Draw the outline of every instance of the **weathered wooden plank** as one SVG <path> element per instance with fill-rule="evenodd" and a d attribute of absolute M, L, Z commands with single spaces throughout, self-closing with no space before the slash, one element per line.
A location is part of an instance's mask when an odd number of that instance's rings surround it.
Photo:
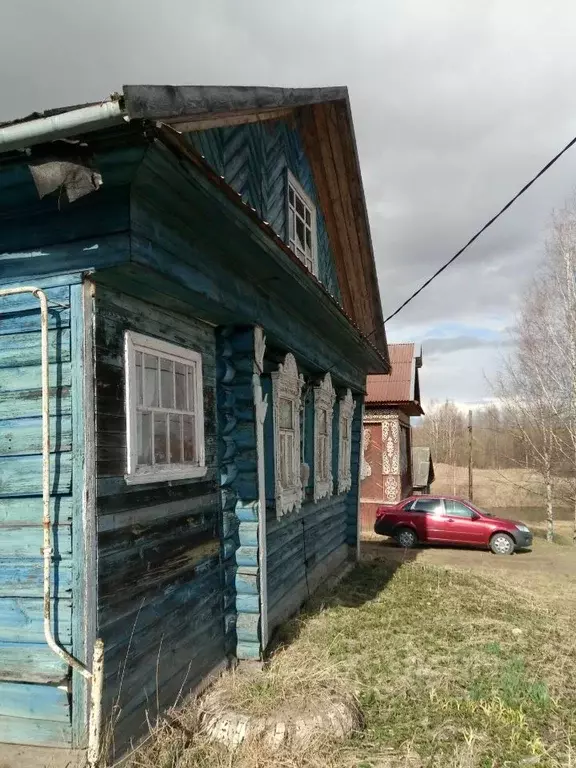
<path fill-rule="evenodd" d="M 41 358 L 41 335 L 39 331 L 26 333 L 14 333 L 3 336 L 0 346 L 0 368 L 27 365 L 39 365 Z M 67 362 L 71 359 L 70 346 L 70 329 L 50 330 L 48 336 L 49 358 L 50 362 L 60 361 Z"/>
<path fill-rule="evenodd" d="M 276 627 L 297 611 L 304 601 L 331 575 L 338 572 L 345 564 L 348 554 L 348 548 L 347 544 L 342 544 L 327 556 L 308 573 L 307 578 L 303 578 L 292 584 L 289 591 L 278 596 L 276 600 L 270 600 L 268 615 L 270 633 Z"/>
<path fill-rule="evenodd" d="M 129 595 L 128 599 L 113 606 L 106 601 L 102 601 L 100 609 L 100 628 L 106 640 L 107 653 L 111 653 L 114 647 L 127 642 L 133 632 L 144 630 L 164 621 L 166 617 L 180 610 L 182 606 L 186 606 L 186 611 L 191 615 L 207 596 L 218 592 L 221 586 L 221 578 L 218 560 L 213 560 L 207 569 L 199 574 L 195 573 L 181 583 L 174 584 L 170 590 L 160 590 L 150 593 L 139 599 Z"/>
<path fill-rule="evenodd" d="M 40 558 L 43 545 L 43 530 L 41 526 L 32 525 L 18 526 L 8 526 L 0 523 L 0 557 L 16 557 L 27 558 L 36 557 Z M 69 525 L 61 525 L 52 527 L 52 543 L 55 558 L 69 557 L 72 551 L 72 544 L 71 529 Z"/>
<path fill-rule="evenodd" d="M 0 298 L 0 328 L 4 321 L 3 315 L 15 313 L 35 311 L 38 313 L 37 320 L 39 325 L 40 309 L 40 303 L 38 298 L 32 294 L 28 293 L 21 294 L 7 295 Z M 69 286 L 65 284 L 54 287 L 45 287 L 35 282 L 28 283 L 28 280 L 21 286 L 32 287 L 40 287 L 45 291 L 48 301 L 49 309 L 60 309 L 69 307 L 70 303 L 70 291 Z M 3 287 L 10 288 L 3 281 Z"/>
<path fill-rule="evenodd" d="M 41 392 L 42 380 L 41 376 L 42 372 L 41 365 L 20 365 L 16 363 L 15 367 L 5 368 L 0 368 L 0 393 L 15 392 L 22 392 L 24 397 L 29 393 L 33 391 Z M 51 388 L 69 388 L 71 383 L 71 366 L 69 362 L 59 362 L 49 365 L 49 380 Z"/>
<path fill-rule="evenodd" d="M 113 735 L 113 747 L 116 755 L 121 755 L 124 750 L 148 732 L 150 722 L 155 722 L 157 714 L 157 706 L 162 711 L 169 707 L 179 705 L 187 695 L 198 695 L 226 668 L 227 664 L 219 644 L 210 649 L 209 654 L 188 664 L 170 679 L 163 682 L 159 697 L 153 696 L 140 701 L 133 701 L 129 708 L 121 710 Z M 144 697 L 148 696 L 147 692 L 143 687 Z"/>
<path fill-rule="evenodd" d="M 73 554 L 72 585 L 73 612 L 72 641 L 75 653 L 81 659 L 88 657 L 96 641 L 97 605 L 97 539 L 96 535 L 94 454 L 96 438 L 94 421 L 93 316 L 93 288 L 88 282 L 70 288 L 71 314 L 71 343 L 73 351 L 72 368 L 72 422 L 74 426 L 74 449 L 72 455 L 72 491 L 75 504 L 72 525 Z M 72 673 L 72 707 L 73 747 L 84 747 L 87 743 L 88 717 L 88 690 L 85 679 L 75 669 Z"/>
<path fill-rule="evenodd" d="M 70 285 L 81 283 L 83 280 L 83 271 L 76 271 L 76 272 L 56 274 L 47 276 L 41 273 L 28 275 L 25 279 L 21 276 L 9 277 L 2 275 L 2 284 L 4 287 L 17 286 L 29 286 L 41 288 L 47 292 L 51 291 L 54 287 L 66 287 Z"/>
<path fill-rule="evenodd" d="M 33 719 L 40 719 L 57 722 L 68 723 L 70 718 L 69 711 L 67 690 L 56 686 L 17 682 L 8 682 L 2 681 L 0 685 L 0 716 L 6 716 Z"/>
<path fill-rule="evenodd" d="M 6 335 L 16 333 L 22 333 L 38 331 L 41 326 L 41 322 L 40 311 L 30 311 L 0 315 L 0 337 Z M 67 308 L 53 307 L 49 307 L 48 312 L 48 329 L 59 329 L 68 328 L 70 324 L 70 310 Z"/>
<path fill-rule="evenodd" d="M 195 568 L 212 561 L 219 554 L 219 540 L 214 538 L 214 533 L 210 530 L 200 536 L 196 536 L 194 540 L 185 541 L 181 544 L 166 542 L 153 546 L 131 546 L 124 554 L 120 548 L 116 556 L 110 556 L 100 549 L 100 574 L 99 578 L 101 599 L 106 599 L 111 607 L 115 602 L 124 600 L 130 594 L 135 601 L 149 590 L 158 588 L 161 584 L 165 590 L 172 583 L 187 574 L 191 575 Z"/>
<path fill-rule="evenodd" d="M 17 282 L 23 284 L 31 281 L 31 277 L 49 268 L 52 273 L 83 270 L 102 269 L 128 262 L 130 253 L 128 229 L 128 194 L 125 193 L 125 220 L 118 224 L 117 235 L 99 236 L 88 239 L 76 239 L 70 227 L 70 218 L 59 212 L 55 216 L 30 217 L 29 212 L 25 221 L 3 222 L 3 227 L 0 231 L 0 267 L 3 276 L 10 278 L 19 278 Z M 51 244 L 39 249 L 15 252 L 16 248 L 22 248 L 22 233 L 25 228 L 28 242 L 48 240 Z M 99 212 L 93 209 L 85 218 L 84 231 L 77 231 L 77 237 L 87 237 L 86 224 L 92 231 Z M 44 226 L 41 231 L 32 232 L 31 223 L 40 224 L 44 218 Z M 81 199 L 69 211 L 79 211 L 83 203 Z M 97 196 L 103 204 L 105 193 Z M 101 212 L 110 217 L 111 209 Z M 99 222 L 99 229 L 107 225 L 103 222 Z M 68 238 L 74 242 L 64 242 Z M 48 218 L 51 218 L 48 229 Z"/>
<path fill-rule="evenodd" d="M 0 501 L 0 525 L 42 525 L 43 503 L 41 498 L 24 498 L 5 498 Z M 73 500 L 69 497 L 52 497 L 50 507 L 51 519 L 54 524 L 64 525 L 72 521 L 73 507 Z"/>
<path fill-rule="evenodd" d="M 40 719 L 22 718 L 0 715 L 0 742 L 11 744 L 22 744 L 51 747 L 69 747 L 71 743 L 71 727 L 67 723 L 51 721 Z"/>
<path fill-rule="evenodd" d="M 0 420 L 0 456 L 9 456 L 42 453 L 42 446 L 43 434 L 41 417 L 23 418 L 4 420 Z M 51 452 L 70 451 L 72 446 L 72 421 L 70 415 L 50 418 L 50 444 Z"/>
<path fill-rule="evenodd" d="M 107 643 L 105 637 L 107 677 L 115 677 L 119 668 L 132 672 L 137 671 L 142 656 L 156 655 L 163 646 L 171 651 L 182 638 L 188 638 L 190 656 L 192 652 L 194 636 L 202 634 L 211 624 L 220 622 L 222 611 L 222 601 L 218 590 L 214 590 L 210 593 L 198 594 L 196 599 L 182 604 L 177 609 L 164 613 L 163 619 L 143 627 L 139 624 L 137 615 L 129 634 L 125 634 L 119 643 L 115 637 L 110 637 Z"/>
<path fill-rule="evenodd" d="M 169 312 L 128 295 L 106 290 L 104 295 L 97 294 L 98 329 L 97 342 L 105 350 L 121 350 L 123 346 L 123 335 L 118 333 L 118 329 L 132 326 L 135 318 L 138 318 L 138 331 L 144 334 L 152 334 L 184 347 L 201 351 L 207 357 L 206 365 L 215 367 L 215 350 L 214 327 L 198 319 L 182 317 L 174 312 Z M 107 363 L 107 357 L 103 356 L 100 360 Z"/>
<path fill-rule="evenodd" d="M 0 496 L 19 495 L 40 495 L 42 491 L 42 455 L 35 456 L 20 456 L 0 457 Z M 55 454 L 51 457 L 50 468 L 50 479 L 51 491 L 53 495 L 67 494 L 71 493 L 71 479 L 72 473 L 71 456 L 69 452 Z"/>
<path fill-rule="evenodd" d="M 98 526 L 99 534 L 130 527 L 135 525 L 142 526 L 147 526 L 174 518 L 196 515 L 218 515 L 218 496 L 214 492 L 196 497 L 187 498 L 125 510 L 119 512 L 106 514 L 106 508 L 101 506 L 101 513 L 99 517 Z"/>
<path fill-rule="evenodd" d="M 26 559 L 15 560 L 11 555 L 0 557 L 0 597 L 41 597 L 43 593 L 43 561 L 38 553 L 36 560 Z M 53 597 L 70 597 L 72 586 L 71 564 L 69 560 L 54 562 L 51 571 L 51 593 Z M 4 529 L 0 528 L 0 543 L 3 543 Z"/>
<path fill-rule="evenodd" d="M 40 389 L 9 392 L 0 390 L 0 419 L 21 418 L 30 418 L 42 416 L 42 394 Z M 49 413 L 53 416 L 71 413 L 71 393 L 68 388 L 50 390 Z M 15 369 L 3 369 L 10 371 Z"/>
<path fill-rule="evenodd" d="M 195 680 L 199 669 L 204 669 L 225 658 L 221 614 L 207 611 L 205 614 L 199 615 L 191 630 L 183 635 L 165 637 L 161 644 L 149 648 L 145 654 L 138 656 L 130 656 L 122 667 L 122 686 L 119 692 L 119 705 L 125 716 L 131 713 L 141 704 L 147 701 L 151 705 L 158 698 L 164 707 L 175 704 L 175 699 L 169 700 L 169 681 L 178 675 L 179 681 L 178 689 L 186 686 L 187 681 Z M 114 679 L 108 677 L 106 691 L 108 702 L 114 695 Z M 116 685 L 120 682 L 116 673 Z"/>
<path fill-rule="evenodd" d="M 68 667 L 45 643 L 31 644 L 0 642 L 0 680 L 27 682 L 34 683 L 52 683 L 61 684 L 65 682 L 69 671 Z"/>
<path fill-rule="evenodd" d="M 31 598 L 0 598 L 0 641 L 11 642 L 36 643 L 44 641 L 43 620 L 43 603 L 41 599 Z M 53 602 L 52 614 L 54 630 L 60 642 L 66 644 L 71 644 L 71 626 L 72 614 L 71 601 L 61 599 Z"/>

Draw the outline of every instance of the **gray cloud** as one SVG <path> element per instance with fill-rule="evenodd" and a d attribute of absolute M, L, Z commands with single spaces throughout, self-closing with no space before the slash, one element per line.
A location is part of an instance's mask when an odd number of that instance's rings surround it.
<path fill-rule="evenodd" d="M 436 357 L 464 350 L 481 349 L 503 349 L 511 346 L 511 340 L 507 338 L 497 339 L 485 339 L 474 336 L 468 336 L 462 335 L 446 338 L 427 338 L 423 343 L 423 350 L 427 359 L 431 357 Z"/>
<path fill-rule="evenodd" d="M 459 0 L 366 0 L 355 4 L 345 0 L 293 0 L 287 5 L 261 0 L 169 1 L 163 4 L 150 0 L 50 0 L 23 0 L 5 4 L 1 28 L 0 119 L 9 119 L 35 110 L 99 99 L 126 83 L 225 83 L 299 86 L 347 84 L 350 91 L 385 311 L 392 312 L 424 279 L 449 257 L 576 132 L 572 94 L 576 71 L 573 42 L 576 37 L 576 7 L 571 0 L 490 0 L 480 3 L 463 3 Z M 551 208 L 562 205 L 576 181 L 576 149 L 572 151 L 448 271 L 390 324 L 390 335 L 420 341 L 431 326 L 443 322 L 503 325 L 511 323 L 525 282 L 539 259 Z M 450 354 L 438 348 L 433 366 L 422 378 L 435 397 L 482 398 L 484 389 L 482 370 L 497 364 L 489 349 L 478 347 Z M 466 371 L 456 359 L 467 360 Z"/>

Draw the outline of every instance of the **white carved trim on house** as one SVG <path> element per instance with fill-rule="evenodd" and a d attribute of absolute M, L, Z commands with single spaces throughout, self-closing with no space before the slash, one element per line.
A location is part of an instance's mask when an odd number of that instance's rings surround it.
<path fill-rule="evenodd" d="M 278 370 L 271 374 L 272 384 L 275 472 L 275 492 L 276 514 L 278 518 L 288 513 L 300 509 L 302 501 L 301 463 L 300 452 L 300 420 L 301 396 L 304 379 L 298 372 L 296 361 L 292 354 L 288 353 L 285 358 L 284 363 L 279 365 Z M 291 401 L 293 410 L 293 428 L 292 455 L 287 458 L 289 464 L 292 483 L 284 486 L 282 482 L 282 470 L 280 415 L 280 399 Z"/>
<path fill-rule="evenodd" d="M 356 405 L 349 388 L 340 400 L 339 405 L 339 442 L 338 465 L 337 492 L 340 494 L 348 492 L 351 488 L 352 484 L 351 463 L 352 429 L 353 417 Z M 345 433 L 348 435 L 347 439 L 343 438 Z"/>
<path fill-rule="evenodd" d="M 371 476 L 372 472 L 371 466 L 366 458 L 366 453 L 371 441 L 371 433 L 369 427 L 364 427 L 363 432 L 363 443 L 362 447 L 361 468 L 360 472 L 361 480 L 363 480 Z"/>
<path fill-rule="evenodd" d="M 336 394 L 332 385 L 330 373 L 326 373 L 320 385 L 314 388 L 314 502 L 326 497 L 332 495 L 333 485 L 332 460 L 332 428 L 333 412 Z M 326 414 L 326 434 L 320 434 L 320 427 L 324 410 Z M 324 473 L 319 472 L 323 465 Z"/>

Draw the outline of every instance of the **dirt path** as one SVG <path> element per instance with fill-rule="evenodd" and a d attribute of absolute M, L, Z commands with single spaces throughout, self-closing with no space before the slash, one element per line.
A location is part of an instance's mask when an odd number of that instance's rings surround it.
<path fill-rule="evenodd" d="M 372 539 L 362 542 L 362 560 L 386 560 L 396 567 L 407 561 L 415 561 L 422 564 L 464 570 L 501 579 L 504 588 L 530 590 L 537 599 L 551 600 L 565 612 L 570 612 L 573 616 L 576 609 L 576 549 L 571 546 L 563 546 L 536 539 L 532 551 L 519 553 L 509 556 L 496 556 L 487 551 L 461 548 L 428 547 L 405 551 L 385 539 L 376 540 Z"/>

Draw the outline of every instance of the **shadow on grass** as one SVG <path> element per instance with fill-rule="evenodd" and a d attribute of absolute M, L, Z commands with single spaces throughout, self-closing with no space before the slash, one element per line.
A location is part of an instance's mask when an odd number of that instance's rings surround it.
<path fill-rule="evenodd" d="M 387 586 L 396 573 L 402 566 L 415 560 L 420 553 L 420 549 L 404 549 L 385 541 L 370 541 L 362 543 L 360 561 L 346 577 L 334 587 L 325 589 L 321 588 L 304 603 L 297 615 L 276 629 L 269 644 L 267 655 L 271 655 L 280 647 L 291 644 L 298 638 L 306 621 L 329 607 L 359 608 L 376 598 Z"/>

